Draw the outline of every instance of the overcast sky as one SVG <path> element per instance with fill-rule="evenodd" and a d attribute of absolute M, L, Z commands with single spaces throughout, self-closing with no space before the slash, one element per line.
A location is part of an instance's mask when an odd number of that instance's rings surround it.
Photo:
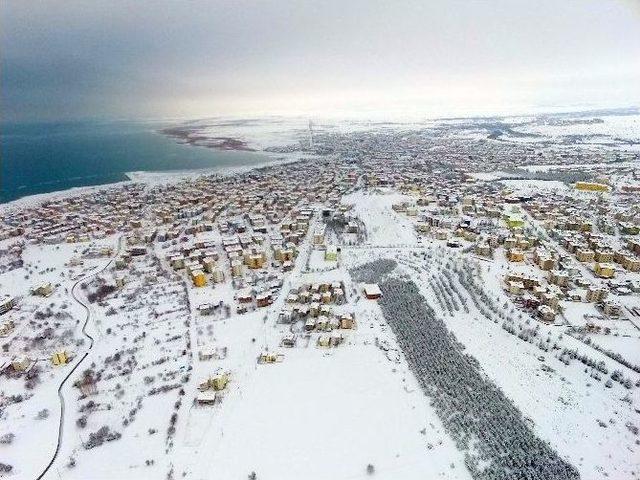
<path fill-rule="evenodd" d="M 72 0 L 48 1 L 2 0 L 0 7 L 0 32 L 2 120 L 101 117 L 197 117 L 233 114 L 296 113 L 320 116 L 343 112 L 385 112 L 412 111 L 428 116 L 467 113 L 487 113 L 531 107 L 584 106 L 627 106 L 640 104 L 640 0 L 395 0 L 255 1 Z"/>

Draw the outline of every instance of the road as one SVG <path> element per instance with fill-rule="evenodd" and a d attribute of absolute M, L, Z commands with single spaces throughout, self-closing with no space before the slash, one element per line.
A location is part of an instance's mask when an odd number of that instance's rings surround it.
<path fill-rule="evenodd" d="M 60 402 L 60 418 L 56 444 L 56 448 L 52 457 L 40 475 L 36 479 L 40 480 L 48 473 L 58 456 L 62 442 L 64 426 L 65 402 L 62 390 L 68 381 L 88 356 L 94 345 L 94 338 L 86 332 L 86 328 L 90 319 L 90 310 L 86 302 L 77 296 L 76 292 L 78 285 L 88 280 L 105 271 L 113 262 L 120 252 L 122 245 L 123 236 L 118 239 L 118 250 L 112 259 L 102 268 L 76 281 L 71 288 L 71 297 L 84 308 L 86 314 L 82 328 L 82 334 L 89 340 L 89 346 L 77 363 L 73 367 L 63 379 L 58 387 L 57 392 Z"/>

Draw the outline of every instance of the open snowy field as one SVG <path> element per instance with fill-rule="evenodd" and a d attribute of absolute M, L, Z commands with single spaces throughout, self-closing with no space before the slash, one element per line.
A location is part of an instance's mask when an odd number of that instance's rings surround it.
<path fill-rule="evenodd" d="M 598 116 L 599 122 L 569 123 L 553 123 L 542 120 L 530 125 L 518 128 L 519 131 L 537 134 L 547 137 L 556 138 L 568 136 L 594 136 L 608 139 L 616 138 L 625 141 L 636 141 L 640 140 L 640 115 L 612 115 Z"/>
<path fill-rule="evenodd" d="M 388 479 L 401 478 L 418 479 L 427 474 L 431 478 L 469 478 L 461 457 L 444 432 L 437 418 L 428 406 L 428 402 L 403 364 L 392 363 L 374 343 L 355 340 L 329 353 L 311 345 L 287 352 L 284 361 L 277 365 L 260 365 L 235 381 L 234 390 L 219 411 L 214 413 L 208 423 L 209 427 L 189 458 L 201 458 L 196 462 L 188 462 L 188 470 L 197 478 L 206 478 L 207 472 L 218 470 L 225 473 L 224 478 L 242 478 L 252 471 L 260 472 L 258 477 L 268 479 L 291 478 L 326 479 L 364 478 L 367 464 L 375 465 L 376 477 Z"/>
<path fill-rule="evenodd" d="M 343 197 L 342 202 L 349 205 L 353 204 L 355 214 L 365 222 L 367 234 L 367 244 L 374 246 L 387 246 L 403 244 L 414 244 L 417 240 L 413 223 L 408 218 L 400 216 L 390 208 L 394 204 L 413 200 L 409 196 L 388 190 L 382 189 L 379 194 L 368 194 L 360 191 Z"/>
<path fill-rule="evenodd" d="M 503 185 L 518 195 L 531 195 L 543 191 L 568 191 L 569 187 L 565 183 L 558 181 L 532 180 L 500 180 Z"/>

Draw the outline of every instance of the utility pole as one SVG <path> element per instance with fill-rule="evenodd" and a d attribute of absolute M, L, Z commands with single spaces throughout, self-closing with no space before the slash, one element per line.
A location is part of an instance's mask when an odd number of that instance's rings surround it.
<path fill-rule="evenodd" d="M 310 119 L 308 123 L 309 135 L 309 148 L 310 150 L 313 149 L 314 144 L 313 139 L 313 124 L 311 120 Z"/>

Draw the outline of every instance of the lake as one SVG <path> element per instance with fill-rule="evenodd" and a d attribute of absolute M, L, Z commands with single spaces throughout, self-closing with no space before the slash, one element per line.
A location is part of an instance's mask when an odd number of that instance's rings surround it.
<path fill-rule="evenodd" d="M 25 196 L 62 190 L 75 187 L 106 184 L 126 180 L 125 172 L 138 171 L 155 171 L 188 170 L 222 167 L 256 165 L 267 162 L 271 159 L 259 153 L 236 151 L 222 151 L 180 144 L 156 131 L 167 125 L 156 122 L 133 122 L 129 121 L 91 122 L 79 122 L 2 124 L 0 134 L 0 161 L 1 165 L 0 192 L 0 204 Z"/>

